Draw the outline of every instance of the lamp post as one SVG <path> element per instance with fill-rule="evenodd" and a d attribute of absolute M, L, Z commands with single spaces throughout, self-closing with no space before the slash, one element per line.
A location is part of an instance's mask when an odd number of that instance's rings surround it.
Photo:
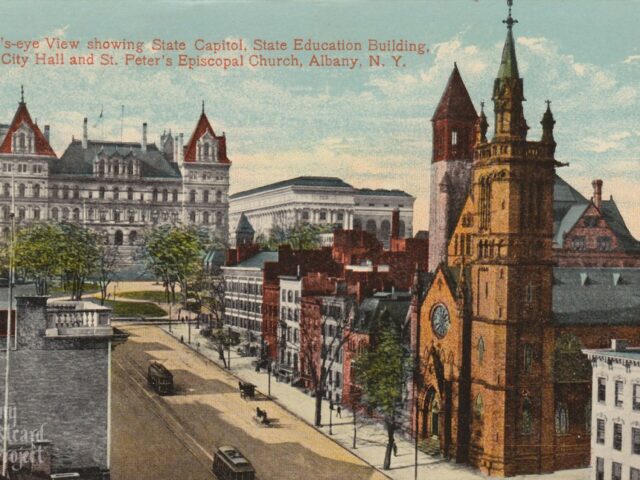
<path fill-rule="evenodd" d="M 352 448 L 355 449 L 357 448 L 356 443 L 357 428 L 356 417 L 356 406 L 354 402 L 352 409 L 353 407 L 353 443 Z"/>
<path fill-rule="evenodd" d="M 333 435 L 332 426 L 332 414 L 334 407 L 332 399 L 330 399 L 329 408 L 330 419 L 329 426 L 329 434 L 332 435 Z"/>

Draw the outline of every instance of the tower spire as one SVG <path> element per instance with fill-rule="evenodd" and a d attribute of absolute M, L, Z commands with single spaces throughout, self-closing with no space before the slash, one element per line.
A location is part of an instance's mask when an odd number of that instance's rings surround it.
<path fill-rule="evenodd" d="M 24 103 L 24 87 L 25 86 L 21 85 L 21 99 L 20 103 Z"/>
<path fill-rule="evenodd" d="M 202 114 L 206 113 L 205 112 L 205 103 L 203 99 L 202 101 Z"/>

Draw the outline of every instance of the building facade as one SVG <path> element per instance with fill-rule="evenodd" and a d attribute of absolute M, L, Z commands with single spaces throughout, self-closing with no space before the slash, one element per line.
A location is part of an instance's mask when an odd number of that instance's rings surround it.
<path fill-rule="evenodd" d="M 9 442 L 9 460 L 17 468 L 21 466 L 38 477 L 55 473 L 79 473 L 79 478 L 96 479 L 109 478 L 110 462 L 110 435 L 111 385 L 110 366 L 112 349 L 126 337 L 111 326 L 111 310 L 89 302 L 48 302 L 46 297 L 16 297 L 16 335 L 12 338 L 11 369 L 9 380 L 9 398 L 13 417 L 9 425 L 12 430 Z M 0 367 L 5 371 L 5 353 L 0 356 Z M 17 439 L 28 439 L 21 443 L 13 443 Z M 0 383 L 4 393 L 4 375 Z M 3 349 L 7 347 L 3 332 Z M 17 465 L 17 457 L 24 465 Z"/>
<path fill-rule="evenodd" d="M 107 243 L 122 246 L 123 262 L 131 262 L 134 250 L 145 228 L 160 225 L 192 225 L 205 230 L 223 241 L 227 240 L 229 171 L 231 163 L 226 154 L 226 136 L 215 134 L 203 110 L 189 141 L 183 147 L 182 136 L 173 137 L 165 132 L 161 137 L 159 146 L 148 142 L 146 122 L 142 127 L 140 143 L 89 139 L 87 119 L 84 120 L 82 139 L 73 139 L 59 159 L 49 144 L 50 129 L 47 125 L 43 134 L 32 120 L 26 105 L 22 98 L 11 124 L 0 131 L 4 133 L 0 147 L 0 198 L 1 202 L 0 227 L 8 235 L 11 198 L 15 199 L 16 219 L 19 226 L 38 221 L 76 222 L 91 228 L 103 236 Z"/>
<path fill-rule="evenodd" d="M 235 226 L 243 212 L 257 233 L 268 236 L 271 229 L 275 227 L 287 228 L 301 222 L 319 225 L 333 226 L 338 228 L 365 230 L 374 234 L 387 247 L 391 230 L 391 214 L 394 209 L 400 209 L 400 221 L 399 228 L 403 238 L 412 236 L 413 206 L 415 198 L 405 192 L 399 190 L 367 189 L 357 189 L 337 177 L 299 177 L 233 194 L 230 198 L 230 222 Z"/>
<path fill-rule="evenodd" d="M 593 369 L 592 394 L 592 414 L 589 419 L 591 430 L 591 459 L 593 480 L 620 480 L 625 479 L 640 480 L 640 348 L 629 348 L 625 340 L 612 340 L 611 349 L 583 350 L 591 362 Z"/>
<path fill-rule="evenodd" d="M 490 141 L 487 137 L 488 123 L 482 112 L 477 118 L 469 192 L 447 243 L 446 262 L 441 262 L 428 278 L 426 293 L 412 331 L 420 332 L 414 341 L 424 373 L 418 386 L 420 392 L 412 423 L 418 423 L 418 435 L 427 442 L 434 441 L 445 455 L 473 465 L 490 475 L 507 476 L 581 467 L 589 465 L 591 390 L 590 369 L 581 349 L 604 347 L 610 335 L 636 342 L 640 335 L 637 323 L 640 303 L 633 293 L 640 279 L 640 271 L 629 262 L 637 243 L 631 236 L 613 204 L 604 205 L 600 197 L 601 182 L 594 182 L 594 199 L 588 201 L 556 175 L 554 121 L 549 102 L 542 118 L 542 138 L 538 141 L 527 140 L 528 125 L 523 113 L 523 81 L 519 76 L 513 32 L 515 21 L 508 12 L 506 41 L 493 91 L 494 113 L 494 132 Z M 566 249 L 576 237 L 582 236 L 592 255 Z M 453 144 L 456 138 L 446 134 L 445 141 Z"/>
<path fill-rule="evenodd" d="M 280 376 L 289 381 L 295 381 L 299 376 L 300 369 L 301 317 L 301 304 L 303 280 L 297 275 L 292 276 L 280 276 L 280 318 L 278 326 L 278 346 L 279 352 L 278 361 L 278 365 Z"/>

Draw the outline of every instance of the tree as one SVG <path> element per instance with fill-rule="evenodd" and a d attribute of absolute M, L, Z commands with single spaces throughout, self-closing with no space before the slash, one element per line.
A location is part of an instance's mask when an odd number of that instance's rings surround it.
<path fill-rule="evenodd" d="M 388 439 L 384 458 L 383 469 L 390 469 L 391 455 L 395 441 L 394 435 L 402 422 L 402 418 L 405 412 L 405 401 L 407 397 L 407 384 L 413 373 L 413 363 L 410 349 L 407 339 L 408 329 L 404 322 L 394 322 L 389 313 L 383 312 L 380 332 L 373 336 L 369 349 L 361 353 L 356 359 L 354 363 L 356 379 L 363 392 L 362 402 L 383 417 Z"/>
<path fill-rule="evenodd" d="M 71 223 L 61 223 L 58 227 L 61 232 L 63 241 L 60 247 L 60 255 L 62 275 L 64 284 L 70 287 L 72 300 L 80 300 L 83 294 L 85 279 L 95 270 L 99 257 L 99 252 L 98 247 L 99 241 L 97 235 L 92 231 L 84 227 Z"/>
<path fill-rule="evenodd" d="M 111 282 L 116 271 L 116 267 L 119 256 L 119 251 L 117 246 L 108 244 L 104 242 L 98 242 L 97 249 L 97 262 L 95 271 L 100 290 L 100 302 L 103 306 L 107 296 L 107 291 L 108 287 Z"/>
<path fill-rule="evenodd" d="M 308 339 L 301 346 L 300 354 L 304 363 L 305 373 L 310 380 L 315 396 L 315 403 L 314 426 L 322 426 L 322 401 L 324 397 L 328 375 L 337 357 L 341 352 L 351 333 L 349 326 L 350 322 L 354 315 L 354 300 L 350 297 L 342 297 L 343 301 L 341 306 L 322 303 L 320 320 L 314 319 L 301 319 L 307 325 L 301 325 L 301 330 Z M 328 322 L 335 328 L 334 335 L 328 336 Z"/>
<path fill-rule="evenodd" d="M 266 240 L 262 234 L 256 238 L 256 242 L 264 248 L 272 250 L 277 249 L 279 245 L 288 245 L 295 250 L 303 250 L 319 248 L 321 244 L 320 235 L 323 233 L 330 233 L 333 227 L 329 225 L 317 225 L 304 222 L 298 222 L 293 225 L 285 227 L 279 225 L 275 225 L 270 229 L 269 236 Z"/>
<path fill-rule="evenodd" d="M 18 231 L 15 247 L 16 265 L 17 269 L 22 275 L 34 279 L 37 295 L 48 295 L 50 282 L 54 277 L 62 273 L 62 252 L 65 239 L 62 231 L 58 225 L 43 223 L 35 223 L 30 226 Z"/>

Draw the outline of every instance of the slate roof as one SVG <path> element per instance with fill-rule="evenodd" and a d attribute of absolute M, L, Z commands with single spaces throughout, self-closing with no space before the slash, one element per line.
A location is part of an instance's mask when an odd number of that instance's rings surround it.
<path fill-rule="evenodd" d="M 569 209 L 559 222 L 554 221 L 554 236 L 553 240 L 554 246 L 561 249 L 563 245 L 564 235 L 567 234 L 581 217 L 588 207 L 590 205 L 586 203 L 579 203 L 571 206 Z"/>
<path fill-rule="evenodd" d="M 640 250 L 640 242 L 633 237 L 626 224 L 614 200 L 601 201 L 600 212 L 612 230 L 614 231 L 622 249 L 626 251 L 635 250 Z"/>
<path fill-rule="evenodd" d="M 230 196 L 231 199 L 239 198 L 258 193 L 265 192 L 289 186 L 317 187 L 338 188 L 347 188 L 352 189 L 353 187 L 339 178 L 335 177 L 309 176 L 301 176 L 295 178 L 281 181 L 259 187 L 236 193 Z"/>
<path fill-rule="evenodd" d="M 242 212 L 237 225 L 237 226 L 235 230 L 236 233 L 248 233 L 253 234 L 256 232 L 255 231 L 245 214 L 246 213 Z"/>
<path fill-rule="evenodd" d="M 558 267 L 554 269 L 553 308 L 554 322 L 558 325 L 609 325 L 632 324 L 640 326 L 640 268 L 579 268 Z"/>
<path fill-rule="evenodd" d="M 410 194 L 401 190 L 395 189 L 390 190 L 388 189 L 377 189 L 362 188 L 356 189 L 355 194 L 358 195 L 388 196 L 397 196 L 413 198 Z"/>
<path fill-rule="evenodd" d="M 432 121 L 447 119 L 460 119 L 464 120 L 468 119 L 475 120 L 478 116 L 460 74 L 456 64 L 454 62 L 454 67 L 441 98 L 432 117 Z"/>
<path fill-rule="evenodd" d="M 353 329 L 356 331 L 365 333 L 376 330 L 384 312 L 387 311 L 395 321 L 399 321 L 404 322 L 410 307 L 410 296 L 405 292 L 398 292 L 399 295 L 393 298 L 389 292 L 386 297 L 378 294 L 372 297 L 365 298 L 361 303 L 354 322 Z"/>
<path fill-rule="evenodd" d="M 235 267 L 242 268 L 256 268 L 263 269 L 266 262 L 277 262 L 280 254 L 276 251 L 263 251 L 237 264 L 232 267 L 224 267 L 227 268 L 231 268 Z"/>
<path fill-rule="evenodd" d="M 509 26 L 503 50 L 498 75 L 498 79 L 520 79 L 519 74 L 514 40 L 512 30 Z"/>
<path fill-rule="evenodd" d="M 33 131 L 35 143 L 34 148 L 36 155 L 41 155 L 55 157 L 56 155 L 49 143 L 37 125 L 33 122 L 31 118 L 25 102 L 21 100 L 12 121 L 7 130 L 3 140 L 0 146 L 0 153 L 6 154 L 10 154 L 12 149 L 12 134 L 24 123 Z"/>
<path fill-rule="evenodd" d="M 143 153 L 140 142 L 117 142 L 88 140 L 87 149 L 83 149 L 81 140 L 72 140 L 60 159 L 51 161 L 50 170 L 51 175 L 93 175 L 93 166 L 99 153 L 103 152 L 108 156 L 118 155 L 123 158 L 133 156 L 141 159 L 141 174 L 143 178 L 181 178 L 177 163 L 169 162 L 161 151 L 152 143 L 147 145 L 147 151 Z"/>

